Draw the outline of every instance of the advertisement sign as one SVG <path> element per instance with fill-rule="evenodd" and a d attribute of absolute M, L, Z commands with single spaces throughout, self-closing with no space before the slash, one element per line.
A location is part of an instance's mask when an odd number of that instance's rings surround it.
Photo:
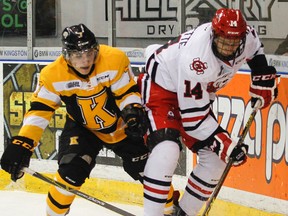
<path fill-rule="evenodd" d="M 33 50 L 33 59 L 36 60 L 54 60 L 59 56 L 62 54 L 62 48 L 60 47 L 34 47 Z"/>
<path fill-rule="evenodd" d="M 226 180 L 224 185 L 233 188 L 284 200 L 288 200 L 288 119 L 288 78 L 287 73 L 281 79 L 279 86 L 279 93 L 278 97 L 271 106 L 263 110 L 259 110 L 247 135 L 243 143 L 249 144 L 248 158 L 247 162 L 243 166 L 237 167 L 232 167 Z M 251 112 L 251 108 L 249 92 L 250 76 L 248 73 L 238 73 L 225 88 L 218 92 L 217 97 L 214 103 L 214 110 L 222 127 L 230 132 L 233 139 L 237 142 Z"/>
<path fill-rule="evenodd" d="M 169 38 L 176 37 L 180 32 L 180 22 L 185 22 L 187 30 L 206 22 L 210 22 L 216 10 L 223 7 L 240 9 L 248 23 L 255 28 L 261 38 L 267 38 L 284 39 L 288 33 L 288 25 L 283 25 L 283 21 L 287 20 L 287 16 L 288 0 L 274 1 L 275 0 L 266 1 L 256 1 L 252 0 L 240 1 L 233 1 L 221 0 L 217 1 L 197 0 L 187 0 L 183 1 L 177 0 L 146 0 L 144 1 L 115 1 L 116 37 L 133 38 Z M 83 22 L 99 37 L 107 37 L 109 33 L 109 19 L 111 11 L 109 0 L 101 1 L 86 1 L 86 7 L 79 7 L 76 0 L 61 0 L 61 22 L 66 26 L 76 23 Z M 184 2 L 185 12 L 185 17 L 181 18 L 181 2 Z M 78 16 L 71 16 L 71 14 L 78 14 Z"/>
<path fill-rule="evenodd" d="M 3 36 L 27 36 L 27 0 L 0 0 L 0 34 Z M 36 0 L 35 3 L 35 12 L 36 36 L 45 36 L 56 35 L 56 9 L 55 0 Z"/>
<path fill-rule="evenodd" d="M 211 21 L 216 10 L 223 7 L 233 8 L 241 10 L 249 25 L 253 26 L 257 31 L 261 38 L 285 38 L 288 33 L 288 26 L 282 24 L 284 20 L 287 20 L 287 13 L 288 3 L 286 0 L 278 1 L 256 1 L 252 0 L 242 1 L 221 1 L 185 0 L 185 21 L 187 29 L 193 28 L 202 23 Z M 155 38 L 174 37 L 178 35 L 180 30 L 179 23 L 179 17 L 181 0 L 147 0 L 145 1 L 115 1 L 116 7 L 116 15 L 117 37 L 134 37 Z M 94 17 L 98 24 L 93 26 L 98 26 L 93 29 L 98 36 L 103 37 L 108 35 L 108 27 L 109 7 L 108 0 L 104 1 L 98 1 L 93 3 L 93 7 L 102 9 L 93 14 L 88 14 Z"/>
<path fill-rule="evenodd" d="M 0 18 L 1 18 L 0 27 L 0 34 L 3 35 L 3 34 L 8 35 L 26 35 L 27 23 L 27 4 L 26 0 L 13 1 L 9 0 L 3 0 L 1 1 L 0 2 L 0 9 L 1 13 Z"/>
<path fill-rule="evenodd" d="M 151 38 L 169 38 L 177 36 L 180 32 L 180 6 L 182 1 L 176 0 L 147 0 L 145 1 L 115 1 L 116 31 L 117 37 Z M 248 23 L 255 28 L 261 38 L 277 38 L 281 39 L 285 38 L 288 33 L 288 25 L 283 25 L 283 21 L 287 19 L 287 12 L 288 4 L 287 0 L 275 1 L 256 1 L 252 0 L 242 1 L 229 1 L 225 0 L 216 1 L 194 0 L 185 1 L 185 17 L 183 17 L 187 29 L 194 28 L 200 24 L 211 21 L 216 10 L 223 7 L 240 9 Z M 80 4 L 84 7 L 79 7 L 76 0 L 64 0 L 57 2 L 54 0 L 37 0 L 35 3 L 35 14 L 36 36 L 56 36 L 57 32 L 56 29 L 57 23 L 62 23 L 66 26 L 81 22 L 85 23 L 92 28 L 93 32 L 99 37 L 107 37 L 108 33 L 109 11 L 109 0 L 101 1 L 85 1 Z M 9 0 L 2 0 L 0 3 L 0 34 L 6 36 L 18 36 L 27 34 L 27 0 L 19 0 L 15 1 Z M 58 6 L 61 11 L 61 13 L 56 13 Z M 77 17 L 72 15 L 77 13 Z"/>
<path fill-rule="evenodd" d="M 0 47 L 0 60 L 27 60 L 28 58 L 28 48 L 26 47 Z"/>

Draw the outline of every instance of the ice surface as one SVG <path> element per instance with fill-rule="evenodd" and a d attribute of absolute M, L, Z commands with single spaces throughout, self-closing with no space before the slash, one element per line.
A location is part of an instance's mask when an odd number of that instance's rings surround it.
<path fill-rule="evenodd" d="M 45 203 L 46 194 L 42 194 L 32 193 L 21 191 L 5 191 L 1 190 L 0 193 L 0 215 L 3 216 L 46 216 L 45 209 L 46 201 Z M 98 205 L 79 197 L 77 197 L 71 206 L 71 210 L 68 216 L 115 216 L 119 215 Z M 141 206 L 118 204 L 120 203 L 110 203 L 116 206 L 137 216 L 143 215 L 143 209 Z"/>

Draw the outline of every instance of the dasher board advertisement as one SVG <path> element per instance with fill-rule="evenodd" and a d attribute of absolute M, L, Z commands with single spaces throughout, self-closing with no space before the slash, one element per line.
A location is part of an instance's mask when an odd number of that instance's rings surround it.
<path fill-rule="evenodd" d="M 180 5 L 181 1 L 177 0 L 160 0 L 130 1 L 115 1 L 116 15 L 116 37 L 154 38 L 169 38 L 177 36 L 180 32 Z M 287 10 L 288 6 L 288 1 L 285 0 L 277 1 L 272 0 L 268 1 L 257 1 L 253 0 L 239 1 L 214 1 L 192 0 L 185 0 L 185 22 L 188 29 L 194 28 L 198 25 L 211 20 L 217 9 L 224 7 L 240 9 L 248 23 L 255 28 L 261 38 L 285 38 L 288 33 L 288 25 L 282 25 L 288 18 Z M 93 28 L 93 32 L 99 37 L 107 37 L 108 33 L 108 27 L 109 7 L 108 0 L 102 1 L 91 1 L 88 8 L 97 8 L 97 12 L 91 11 L 87 12 L 86 7 L 79 8 L 77 4 L 73 4 L 76 0 L 62 0 L 62 22 L 67 23 L 79 22 L 79 14 L 89 14 L 89 20 L 83 16 L 83 21 Z M 78 16 L 70 17 L 71 11 L 76 13 Z M 92 21 L 97 23 L 92 23 Z"/>

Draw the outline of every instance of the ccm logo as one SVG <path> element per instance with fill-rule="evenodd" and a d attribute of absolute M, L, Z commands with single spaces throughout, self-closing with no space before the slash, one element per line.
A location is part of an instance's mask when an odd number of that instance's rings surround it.
<path fill-rule="evenodd" d="M 261 81 L 262 79 L 262 81 L 275 79 L 276 78 L 276 74 L 269 74 L 267 75 L 257 75 L 252 77 L 252 80 L 255 81 Z"/>
<path fill-rule="evenodd" d="M 25 142 L 21 140 L 15 139 L 12 141 L 13 144 L 21 146 L 29 150 L 32 150 L 34 148 L 32 146 Z"/>

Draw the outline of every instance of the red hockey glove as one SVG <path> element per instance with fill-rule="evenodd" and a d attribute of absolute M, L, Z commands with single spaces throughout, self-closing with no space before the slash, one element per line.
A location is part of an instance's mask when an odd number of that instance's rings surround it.
<path fill-rule="evenodd" d="M 11 142 L 8 143 L 7 147 L 4 152 L 1 159 L 1 165 L 2 169 L 11 174 L 11 179 L 16 182 L 17 180 L 21 178 L 24 174 L 22 170 L 23 167 L 29 167 L 30 159 L 31 158 L 33 149 L 34 149 L 33 140 L 30 139 L 25 137 L 20 136 L 16 136 L 12 138 Z"/>
<path fill-rule="evenodd" d="M 232 158 L 234 162 L 233 161 L 233 166 L 238 166 L 244 164 L 246 161 L 247 157 L 246 155 L 248 151 L 248 145 L 244 144 L 237 146 L 237 144 L 232 140 L 227 132 L 222 132 L 215 135 L 215 141 L 208 147 L 217 154 L 221 160 L 222 160 L 226 163 L 228 163 L 229 159 Z"/>
<path fill-rule="evenodd" d="M 216 130 L 209 138 L 204 141 L 200 142 L 205 142 L 208 147 L 219 156 L 220 159 L 226 163 L 228 163 L 230 158 L 234 159 L 233 160 L 233 166 L 237 166 L 241 165 L 245 163 L 247 158 L 246 154 L 248 151 L 248 145 L 244 144 L 240 145 L 242 146 L 237 146 L 237 145 L 230 137 L 229 132 L 225 131 L 220 125 Z"/>
<path fill-rule="evenodd" d="M 209 148 L 218 155 L 220 159 L 226 163 L 228 163 L 230 158 L 234 159 L 233 160 L 233 166 L 237 166 L 241 165 L 245 163 L 247 158 L 246 154 L 248 151 L 248 145 L 244 144 L 240 145 L 242 146 L 237 146 L 237 145 L 230 137 L 229 132 L 225 131 L 220 125 L 216 130 L 210 137 L 205 140 L 201 141 L 196 141 L 190 149 L 195 153 L 196 153 L 201 149 L 205 147 Z"/>
<path fill-rule="evenodd" d="M 265 108 L 270 105 L 273 100 L 276 99 L 277 95 L 278 95 L 278 91 L 275 79 L 276 79 L 276 69 L 272 66 L 269 66 L 261 68 L 252 71 L 251 76 L 252 82 L 250 88 L 250 94 L 252 98 L 251 101 L 252 108 L 255 104 L 258 98 L 261 102 L 260 109 L 261 109 Z"/>

